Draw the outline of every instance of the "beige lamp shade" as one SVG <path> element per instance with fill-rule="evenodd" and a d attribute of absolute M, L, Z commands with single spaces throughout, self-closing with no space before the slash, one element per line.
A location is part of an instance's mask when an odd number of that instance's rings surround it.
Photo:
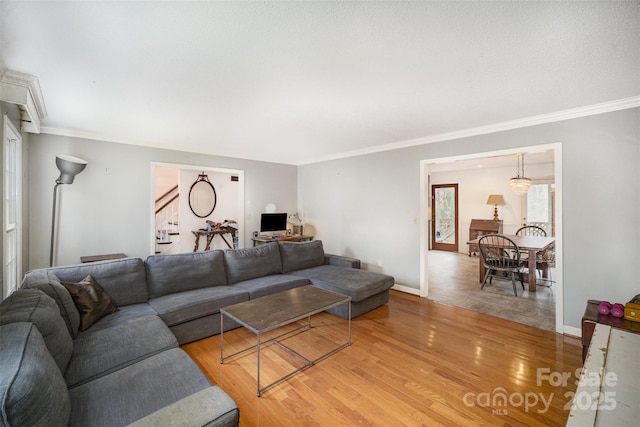
<path fill-rule="evenodd" d="M 490 205 L 494 205 L 494 215 L 493 220 L 499 220 L 498 215 L 498 210 L 497 206 L 500 205 L 505 205 L 505 201 L 503 195 L 499 194 L 490 194 L 487 200 L 487 204 Z"/>
<path fill-rule="evenodd" d="M 503 195 L 499 194 L 490 194 L 486 203 L 490 205 L 505 205 L 505 201 Z"/>

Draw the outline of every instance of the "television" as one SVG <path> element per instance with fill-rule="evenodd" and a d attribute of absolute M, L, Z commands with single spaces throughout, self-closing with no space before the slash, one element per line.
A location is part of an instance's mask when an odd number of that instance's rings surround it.
<path fill-rule="evenodd" d="M 287 213 L 261 213 L 260 232 L 262 234 L 267 234 L 272 235 L 274 234 L 285 233 L 287 228 Z"/>

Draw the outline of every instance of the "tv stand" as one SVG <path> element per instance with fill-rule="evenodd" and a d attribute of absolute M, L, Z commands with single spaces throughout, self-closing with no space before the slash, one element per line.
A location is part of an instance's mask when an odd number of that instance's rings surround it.
<path fill-rule="evenodd" d="M 252 238 L 253 244 L 254 247 L 258 245 L 273 242 L 283 241 L 296 242 L 309 241 L 313 240 L 314 236 L 308 235 L 282 235 L 264 236 L 260 235 L 260 236 Z"/>

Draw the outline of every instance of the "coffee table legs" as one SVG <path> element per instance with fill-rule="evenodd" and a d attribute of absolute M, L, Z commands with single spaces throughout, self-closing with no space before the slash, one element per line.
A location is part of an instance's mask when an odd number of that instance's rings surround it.
<path fill-rule="evenodd" d="M 347 341 L 317 358 L 313 360 L 308 359 L 296 351 L 290 348 L 277 339 L 301 329 L 306 328 L 307 330 L 311 329 L 311 315 L 307 316 L 307 324 L 295 328 L 268 340 L 262 341 L 261 333 L 257 331 L 253 331 L 256 335 L 256 345 L 244 349 L 224 357 L 224 318 L 227 313 L 221 312 L 220 352 L 220 363 L 223 364 L 225 360 L 252 349 L 256 347 L 257 361 L 257 389 L 256 394 L 259 398 L 262 392 L 271 387 L 285 380 L 299 372 L 344 348 L 351 345 L 351 301 L 348 299 L 348 322 Z M 269 384 L 261 388 L 261 349 L 262 345 L 269 342 L 272 342 L 290 353 L 306 362 L 302 367 L 298 368 Z"/>

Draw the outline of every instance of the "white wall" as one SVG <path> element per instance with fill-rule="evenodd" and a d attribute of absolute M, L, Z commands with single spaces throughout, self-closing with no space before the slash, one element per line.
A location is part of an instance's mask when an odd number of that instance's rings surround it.
<path fill-rule="evenodd" d="M 315 222 L 317 238 L 321 238 L 327 251 L 360 257 L 365 268 L 393 275 L 397 283 L 418 290 L 420 282 L 420 239 L 418 222 L 427 219 L 419 219 L 420 161 L 430 159 L 562 142 L 563 201 L 564 291 L 564 325 L 578 327 L 588 298 L 624 302 L 640 292 L 640 280 L 634 268 L 640 257 L 640 107 L 615 112 L 501 132 L 301 166 L 298 173 L 298 201 L 308 220 Z M 487 191 L 482 191 L 482 198 L 486 199 Z"/>
<path fill-rule="evenodd" d="M 524 215 L 522 211 L 523 203 L 522 198 L 527 197 L 515 194 L 510 188 L 509 183 L 510 178 L 515 176 L 515 167 L 505 167 L 501 168 L 488 168 L 430 173 L 430 184 L 458 184 L 458 203 L 459 221 L 458 238 L 459 246 L 458 251 L 462 253 L 468 253 L 468 248 L 469 226 L 472 219 L 493 219 L 494 206 L 485 204 L 489 194 L 503 194 L 506 204 L 498 207 L 499 220 L 503 220 L 503 232 L 507 234 L 514 234 L 522 225 Z M 553 164 L 536 164 L 527 166 L 526 176 L 533 180 L 553 177 Z"/>
<path fill-rule="evenodd" d="M 56 265 L 79 263 L 80 256 L 120 252 L 137 257 L 145 257 L 149 254 L 151 245 L 153 186 L 151 182 L 151 162 L 215 167 L 245 171 L 245 232 L 240 246 L 251 247 L 251 231 L 259 228 L 260 214 L 267 203 L 274 202 L 284 211 L 295 212 L 297 179 L 295 166 L 191 153 L 53 135 L 31 135 L 29 159 L 30 172 L 29 252 L 28 269 L 48 266 L 53 185 L 59 173 L 55 165 L 55 155 L 68 154 L 88 160 L 88 166 L 81 174 L 77 175 L 73 184 L 60 186 L 58 240 Z"/>

